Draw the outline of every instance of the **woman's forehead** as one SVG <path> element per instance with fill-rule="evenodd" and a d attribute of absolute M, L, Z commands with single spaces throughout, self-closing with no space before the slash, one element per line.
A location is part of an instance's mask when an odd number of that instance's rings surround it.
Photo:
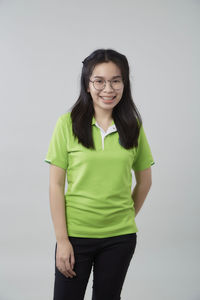
<path fill-rule="evenodd" d="M 98 77 L 107 78 L 105 77 L 113 78 L 117 78 L 117 76 L 121 76 L 121 72 L 119 67 L 115 64 L 111 62 L 104 62 L 106 63 L 101 63 L 95 66 L 94 71 L 93 69 L 92 76 L 94 77 Z"/>

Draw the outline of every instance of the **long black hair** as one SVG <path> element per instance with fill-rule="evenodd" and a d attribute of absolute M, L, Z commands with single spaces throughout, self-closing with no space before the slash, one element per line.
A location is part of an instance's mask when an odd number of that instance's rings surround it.
<path fill-rule="evenodd" d="M 112 110 L 112 116 L 118 132 L 121 146 L 127 149 L 138 146 L 138 139 L 140 127 L 142 124 L 142 118 L 133 101 L 131 91 L 129 76 L 129 65 L 126 56 L 112 49 L 97 49 L 82 61 L 83 64 L 81 76 L 81 83 L 80 94 L 77 100 L 71 108 L 72 129 L 74 136 L 78 138 L 78 142 L 88 148 L 95 149 L 92 134 L 92 118 L 94 115 L 94 109 L 91 95 L 87 92 L 90 77 L 96 65 L 105 62 L 113 62 L 119 67 L 124 83 L 124 88 L 121 100 L 119 102 Z"/>

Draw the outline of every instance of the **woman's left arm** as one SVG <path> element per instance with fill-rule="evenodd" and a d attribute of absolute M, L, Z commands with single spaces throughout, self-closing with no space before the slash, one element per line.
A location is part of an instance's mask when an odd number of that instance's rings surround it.
<path fill-rule="evenodd" d="M 135 212 L 135 216 L 137 215 L 143 204 L 149 191 L 152 184 L 152 178 L 151 171 L 151 167 L 141 171 L 135 171 L 136 184 L 132 192 L 132 197 L 134 204 Z"/>

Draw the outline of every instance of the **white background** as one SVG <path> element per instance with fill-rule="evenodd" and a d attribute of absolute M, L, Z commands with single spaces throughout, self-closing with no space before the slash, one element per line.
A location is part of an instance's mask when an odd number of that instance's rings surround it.
<path fill-rule="evenodd" d="M 130 64 L 133 99 L 142 116 L 144 128 L 156 163 L 152 168 L 152 186 L 143 206 L 136 218 L 136 223 L 139 229 L 137 246 L 121 294 L 123 300 L 200 300 L 199 243 L 199 204 L 200 200 L 199 185 L 199 124 L 200 32 L 200 1 L 144 1 L 119 0 L 83 1 L 52 0 L 16 1 L 2 1 L 0 3 L 0 100 L 1 144 L 0 235 L 0 300 L 53 300 L 55 238 L 53 224 L 51 220 L 48 194 L 49 182 L 49 166 L 44 160 L 52 133 L 57 120 L 78 98 L 82 60 L 97 48 L 111 48 L 125 54 Z M 85 295 L 85 300 L 91 300 L 92 288 L 92 272 Z"/>

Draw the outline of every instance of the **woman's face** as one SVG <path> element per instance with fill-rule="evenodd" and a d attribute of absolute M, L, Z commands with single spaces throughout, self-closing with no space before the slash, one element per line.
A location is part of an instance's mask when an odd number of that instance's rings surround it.
<path fill-rule="evenodd" d="M 106 85 L 103 90 L 99 90 L 101 91 L 95 89 L 92 82 L 89 82 L 89 86 L 87 91 L 90 93 L 93 100 L 93 103 L 94 109 L 112 110 L 119 102 L 121 100 L 123 92 L 124 86 L 123 81 L 121 88 L 117 90 L 115 90 L 111 87 L 110 82 L 106 81 Z M 90 80 L 94 81 L 96 79 L 112 80 L 113 79 L 117 80 L 122 79 L 121 72 L 118 66 L 114 63 L 110 61 L 111 62 L 100 63 L 96 65 L 91 76 L 90 75 Z M 116 77 L 119 76 L 121 77 Z"/>

